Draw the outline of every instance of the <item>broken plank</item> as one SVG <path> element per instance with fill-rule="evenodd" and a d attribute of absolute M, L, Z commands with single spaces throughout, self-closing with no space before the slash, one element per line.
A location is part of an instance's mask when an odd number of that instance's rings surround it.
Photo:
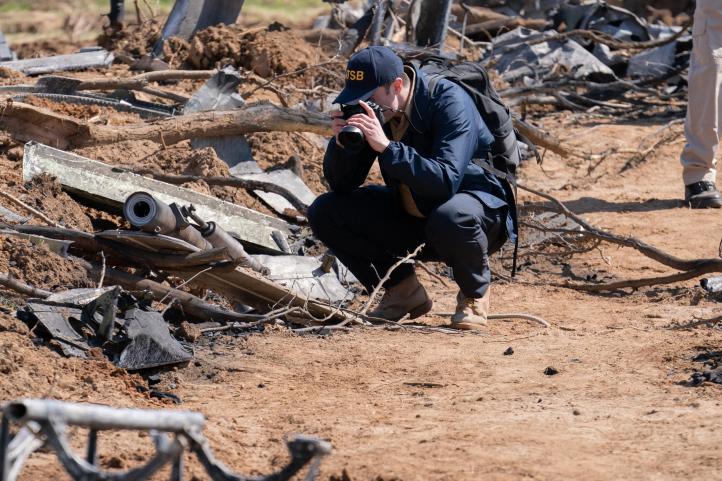
<path fill-rule="evenodd" d="M 113 53 L 103 49 L 87 51 L 73 54 L 61 55 L 39 58 L 34 58 L 10 61 L 4 62 L 0 62 L 0 67 L 4 67 L 21 72 L 27 75 L 37 75 L 63 71 L 81 70 L 93 68 L 106 67 L 112 64 L 114 57 Z"/>
<path fill-rule="evenodd" d="M 164 202 L 182 205 L 193 204 L 199 216 L 214 221 L 228 231 L 232 232 L 243 242 L 262 251 L 273 253 L 283 252 L 273 239 L 272 232 L 278 231 L 285 236 L 291 231 L 286 222 L 228 202 L 183 188 L 127 172 L 109 165 L 30 141 L 25 147 L 23 167 L 23 178 L 28 181 L 35 176 L 46 173 L 56 177 L 66 190 L 73 194 L 105 207 L 119 211 L 128 196 L 137 191 L 147 191 Z"/>

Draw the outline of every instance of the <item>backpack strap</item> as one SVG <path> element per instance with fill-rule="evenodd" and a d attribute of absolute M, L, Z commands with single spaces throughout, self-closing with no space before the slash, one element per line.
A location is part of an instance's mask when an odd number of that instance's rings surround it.
<path fill-rule="evenodd" d="M 504 172 L 496 168 L 491 161 L 491 153 L 487 159 L 472 159 L 473 163 L 495 176 L 509 183 L 512 188 L 512 202 L 515 204 L 510 207 L 513 209 L 512 220 L 517 234 L 514 244 L 514 248 L 512 264 L 511 276 L 515 277 L 517 266 L 519 239 L 518 221 L 516 211 L 516 203 L 517 191 L 516 176 L 510 172 Z M 443 78 L 443 74 L 427 74 L 429 85 L 429 96 L 433 98 L 433 93 L 439 81 Z M 540 160 L 538 152 L 534 149 L 538 159 Z"/>
<path fill-rule="evenodd" d="M 507 181 L 513 188 L 512 193 L 513 197 L 512 201 L 514 202 L 512 220 L 517 233 L 514 244 L 512 263 L 511 277 L 515 277 L 517 266 L 519 239 L 519 235 L 518 222 L 516 210 L 516 205 L 517 189 L 516 176 L 511 173 L 504 172 L 494 167 L 491 161 L 491 153 L 488 159 L 472 159 L 473 163 L 499 178 Z"/>

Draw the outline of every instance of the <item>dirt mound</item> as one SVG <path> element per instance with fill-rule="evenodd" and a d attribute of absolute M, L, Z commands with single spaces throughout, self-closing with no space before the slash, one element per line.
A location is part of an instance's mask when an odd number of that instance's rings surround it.
<path fill-rule="evenodd" d="M 320 58 L 321 53 L 313 46 L 307 43 L 303 35 L 297 31 L 280 29 L 272 30 L 267 29 L 247 31 L 240 25 L 210 27 L 199 32 L 191 39 L 187 62 L 195 68 L 212 68 L 216 66 L 229 64 L 249 70 L 263 77 L 285 74 L 303 69 L 324 59 Z"/>
<path fill-rule="evenodd" d="M 162 25 L 159 21 L 152 19 L 146 21 L 139 25 L 131 25 L 127 26 L 122 30 L 116 30 L 109 27 L 105 28 L 103 33 L 97 39 L 98 45 L 111 51 L 118 51 L 135 57 L 139 57 L 151 51 L 154 45 L 160 37 Z"/>
<path fill-rule="evenodd" d="M 133 168 L 158 172 L 199 176 L 230 176 L 229 169 L 226 163 L 218 157 L 212 147 L 195 150 L 190 149 L 190 144 L 186 142 L 176 147 L 160 150 L 147 157 L 133 163 Z"/>
<path fill-rule="evenodd" d="M 55 101 L 47 98 L 32 96 L 28 96 L 23 101 L 29 104 L 39 107 L 46 108 L 60 114 L 83 120 L 97 119 L 97 121 L 112 125 L 122 125 L 140 122 L 141 118 L 137 114 L 126 112 L 120 112 L 112 108 L 95 105 L 89 105 Z"/>
<path fill-rule="evenodd" d="M 64 102 L 57 102 L 45 98 L 33 96 L 29 96 L 24 99 L 24 102 L 38 107 L 46 108 L 55 112 L 84 120 L 89 119 L 101 113 L 101 107 L 94 105 L 89 105 L 75 104 Z"/>
<path fill-rule="evenodd" d="M 15 85 L 25 83 L 26 77 L 23 73 L 6 67 L 0 67 L 0 85 Z"/>
<path fill-rule="evenodd" d="M 0 398 L 7 400 L 25 397 L 36 397 L 40 394 L 54 399 L 71 399 L 77 401 L 104 402 L 127 406 L 144 398 L 136 391 L 135 386 L 145 383 L 140 376 L 129 374 L 115 367 L 103 357 L 90 360 L 64 358 L 44 347 L 36 347 L 29 337 L 11 332 L 0 332 L 0 371 L 5 379 L 13 379 L 9 382 L 0 383 Z"/>
<path fill-rule="evenodd" d="M 59 39 L 34 41 L 17 44 L 13 44 L 12 47 L 19 59 L 35 58 L 58 55 L 77 53 L 82 47 L 94 45 L 94 42 L 74 42 L 60 38 Z"/>
<path fill-rule="evenodd" d="M 59 182 L 50 176 L 44 174 L 34 177 L 31 181 L 26 183 L 23 188 L 25 192 L 21 199 L 32 207 L 36 208 L 53 220 L 67 227 L 92 232 L 92 226 L 82 207 L 63 191 Z"/>
<path fill-rule="evenodd" d="M 328 190 L 323 175 L 322 167 L 325 150 L 325 141 L 322 137 L 311 134 L 274 132 L 264 133 L 259 132 L 248 135 L 247 138 L 252 148 L 254 158 L 264 170 L 286 166 L 291 156 L 296 156 L 301 164 L 304 181 L 314 193 L 319 194 Z"/>
<path fill-rule="evenodd" d="M 60 256 L 51 251 L 45 245 L 34 245 L 25 240 L 11 237 L 4 237 L 2 241 L 2 247 L 0 251 L 0 269 L 14 277 L 32 286 L 50 290 L 66 289 L 73 287 L 94 287 L 95 283 L 87 276 L 87 271 L 74 260 Z"/>

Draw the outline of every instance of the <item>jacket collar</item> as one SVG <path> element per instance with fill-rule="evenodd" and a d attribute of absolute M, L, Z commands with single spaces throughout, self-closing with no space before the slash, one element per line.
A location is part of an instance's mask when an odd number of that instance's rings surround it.
<path fill-rule="evenodd" d="M 429 90 L 429 85 L 427 76 L 417 68 L 417 66 L 412 63 L 407 64 L 414 69 L 416 76 L 416 81 L 414 87 L 414 92 L 412 98 L 412 112 L 410 116 L 410 127 L 419 133 L 430 130 L 428 128 L 429 111 L 431 106 L 431 96 Z"/>

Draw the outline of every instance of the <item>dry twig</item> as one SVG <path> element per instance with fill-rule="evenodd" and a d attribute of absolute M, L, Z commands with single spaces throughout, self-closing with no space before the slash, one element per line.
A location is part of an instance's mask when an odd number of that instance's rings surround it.
<path fill-rule="evenodd" d="M 17 292 L 24 295 L 39 298 L 45 298 L 50 296 L 52 292 L 30 286 L 20 281 L 13 277 L 8 273 L 4 273 L 0 272 L 0 285 L 4 286 Z"/>

